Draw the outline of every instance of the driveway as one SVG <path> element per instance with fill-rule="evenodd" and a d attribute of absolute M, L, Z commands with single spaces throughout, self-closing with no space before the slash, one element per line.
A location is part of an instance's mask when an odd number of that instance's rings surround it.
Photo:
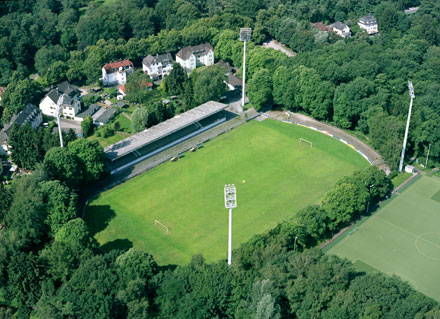
<path fill-rule="evenodd" d="M 80 122 L 63 118 L 60 118 L 60 122 L 62 130 L 65 131 L 69 131 L 69 129 L 73 129 L 74 130 L 76 134 L 82 134 L 82 130 L 81 127 Z"/>

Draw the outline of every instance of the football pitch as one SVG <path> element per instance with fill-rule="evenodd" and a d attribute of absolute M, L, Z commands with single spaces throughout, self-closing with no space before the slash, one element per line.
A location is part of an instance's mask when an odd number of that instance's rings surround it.
<path fill-rule="evenodd" d="M 440 178 L 423 176 L 390 200 L 376 213 L 349 235 L 333 246 L 328 252 L 352 260 L 359 270 L 370 271 L 378 270 L 390 275 L 395 274 L 426 295 L 440 301 L 440 277 L 438 273 L 440 266 Z"/>
<path fill-rule="evenodd" d="M 136 247 L 151 253 L 159 264 L 184 264 L 189 262 L 193 254 L 201 253 L 208 262 L 227 258 L 228 212 L 224 206 L 224 184 L 236 184 L 238 206 L 233 212 L 233 248 L 250 239 L 254 234 L 261 233 L 292 217 L 299 209 L 319 201 L 327 190 L 332 187 L 339 178 L 356 170 L 370 165 L 366 160 L 346 145 L 328 136 L 303 127 L 268 119 L 262 122 L 251 121 L 208 142 L 196 152 L 187 152 L 176 162 L 167 162 L 100 195 L 87 208 L 85 218 L 95 237 L 104 249 Z M 300 137 L 312 142 L 313 146 L 299 142 Z"/>

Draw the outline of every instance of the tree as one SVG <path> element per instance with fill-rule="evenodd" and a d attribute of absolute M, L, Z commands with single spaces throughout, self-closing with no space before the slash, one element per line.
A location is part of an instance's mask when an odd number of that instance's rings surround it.
<path fill-rule="evenodd" d="M 168 95 L 179 95 L 183 93 L 184 91 L 184 84 L 187 80 L 187 76 L 185 71 L 181 65 L 177 63 L 174 63 L 169 75 L 168 75 L 164 78 L 165 90 Z"/>
<path fill-rule="evenodd" d="M 8 266 L 8 298 L 10 301 L 14 300 L 18 306 L 17 318 L 29 318 L 32 308 L 38 300 L 40 295 L 40 281 L 43 275 L 42 267 L 39 263 L 38 259 L 35 255 L 22 252 L 13 255 Z"/>
<path fill-rule="evenodd" d="M 81 123 L 81 127 L 83 134 L 84 138 L 93 135 L 94 127 L 93 120 L 91 116 L 89 114 Z"/>
<path fill-rule="evenodd" d="M 83 172 L 81 163 L 79 159 L 76 155 L 71 153 L 67 148 L 54 147 L 47 152 L 44 159 L 43 163 L 44 169 L 50 179 L 54 180 L 58 180 L 65 183 L 68 187 L 75 188 L 78 186 L 83 177 Z"/>
<path fill-rule="evenodd" d="M 56 180 L 52 181 L 47 181 L 40 183 L 40 188 L 43 196 L 44 206 L 47 214 L 46 223 L 50 230 L 51 237 L 53 237 L 62 226 L 70 220 L 76 217 L 77 213 L 76 211 L 77 195 L 70 190 L 67 186 Z"/>
<path fill-rule="evenodd" d="M 43 158 L 44 154 L 41 143 L 40 137 L 35 129 L 34 130 L 27 122 L 24 126 L 19 126 L 15 124 L 12 128 L 9 133 L 8 142 L 11 148 L 11 156 L 14 163 L 23 168 L 28 169 L 33 169 L 36 163 L 40 162 Z"/>
<path fill-rule="evenodd" d="M 85 175 L 82 179 L 86 182 L 92 182 L 98 180 L 104 172 L 105 162 L 105 154 L 103 149 L 101 145 L 95 140 L 91 141 L 83 139 L 79 139 L 72 142 L 68 145 L 68 150 L 78 158 L 79 162 L 82 167 L 82 171 Z"/>
<path fill-rule="evenodd" d="M 143 130 L 147 127 L 149 114 L 146 108 L 141 107 L 137 107 L 133 112 L 132 115 L 131 126 L 133 131 L 135 132 L 139 132 Z"/>
<path fill-rule="evenodd" d="M 45 241 L 48 228 L 45 222 L 47 217 L 45 211 L 41 192 L 37 182 L 32 176 L 24 176 L 17 181 L 14 185 L 14 197 L 9 211 L 6 215 L 5 220 L 6 227 L 15 234 L 15 241 L 20 248 L 24 251 L 36 249 Z"/>
<path fill-rule="evenodd" d="M 12 201 L 12 195 L 9 189 L 5 187 L 3 183 L 0 183 L 0 220 L 4 220 L 3 219 L 7 213 L 11 205 Z"/>
<path fill-rule="evenodd" d="M 156 263 L 151 255 L 145 252 L 132 248 L 123 254 L 117 257 L 116 261 L 116 265 L 119 266 L 119 272 L 121 281 L 128 282 L 137 278 L 140 278 L 144 280 L 150 280 L 157 272 L 158 268 Z"/>
<path fill-rule="evenodd" d="M 39 75 L 43 77 L 47 75 L 50 69 L 54 62 L 59 61 L 66 61 L 68 57 L 66 50 L 59 45 L 45 45 L 38 50 L 35 55 L 35 67 Z"/>
<path fill-rule="evenodd" d="M 38 90 L 35 83 L 30 81 L 29 79 L 24 79 L 22 80 L 14 80 L 8 84 L 4 93 L 2 96 L 2 103 L 4 110 L 2 117 L 3 123 L 7 123 L 11 118 L 13 114 L 17 114 L 26 107 L 26 105 L 33 102 L 35 97 Z"/>
<path fill-rule="evenodd" d="M 335 230 L 340 225 L 344 225 L 346 224 L 365 210 L 368 199 L 368 192 L 360 188 L 356 185 L 347 183 L 340 183 L 326 193 L 321 206 L 326 210 L 331 221 L 329 225 L 330 230 Z"/>
<path fill-rule="evenodd" d="M 56 281 L 64 282 L 68 280 L 81 263 L 89 259 L 93 256 L 95 250 L 98 246 L 97 242 L 90 234 L 88 227 L 82 219 L 77 218 L 69 221 L 63 225 L 55 235 L 53 244 L 46 247 L 41 253 L 41 257 L 45 264 L 47 273 Z"/>
<path fill-rule="evenodd" d="M 215 65 L 203 69 L 199 71 L 198 70 L 194 70 L 191 75 L 191 79 L 193 83 L 194 99 L 197 106 L 211 100 L 217 101 L 227 92 L 227 87 L 225 83 L 226 77 L 223 69 Z"/>
<path fill-rule="evenodd" d="M 249 82 L 247 94 L 248 94 L 250 103 L 252 104 L 257 111 L 261 110 L 265 106 L 267 107 L 271 105 L 272 95 L 272 76 L 267 69 L 261 69 L 257 71 Z"/>
<path fill-rule="evenodd" d="M 333 106 L 334 104 L 334 114 L 333 119 L 340 127 L 345 129 L 354 128 L 358 121 L 362 112 L 368 109 L 369 105 L 369 97 L 374 93 L 374 84 L 370 81 L 360 77 L 347 84 L 342 84 L 337 88 L 335 92 Z"/>

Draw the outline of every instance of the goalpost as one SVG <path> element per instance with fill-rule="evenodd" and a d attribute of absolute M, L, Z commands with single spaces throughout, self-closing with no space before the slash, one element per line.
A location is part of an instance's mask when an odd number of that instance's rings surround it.
<path fill-rule="evenodd" d="M 311 148 L 313 147 L 312 142 L 309 141 L 305 139 L 301 138 L 299 139 L 299 143 L 304 143 L 309 144 Z"/>
<path fill-rule="evenodd" d="M 166 231 L 167 233 L 169 232 L 169 228 L 165 225 L 159 221 L 157 220 L 155 220 L 155 226 L 158 225 L 162 226 Z"/>

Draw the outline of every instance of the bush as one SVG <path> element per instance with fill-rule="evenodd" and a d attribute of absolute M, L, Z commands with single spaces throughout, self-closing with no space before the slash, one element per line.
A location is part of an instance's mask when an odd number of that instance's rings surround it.
<path fill-rule="evenodd" d="M 114 124 L 114 126 L 113 126 L 115 131 L 116 131 L 120 130 L 121 126 L 119 122 L 117 120 Z"/>

